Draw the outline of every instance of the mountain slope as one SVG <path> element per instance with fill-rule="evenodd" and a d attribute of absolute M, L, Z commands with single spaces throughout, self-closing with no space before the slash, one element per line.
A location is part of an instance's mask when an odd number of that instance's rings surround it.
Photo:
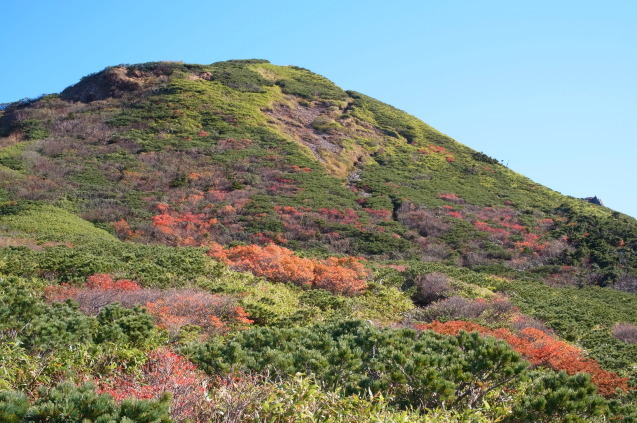
<path fill-rule="evenodd" d="M 255 393 L 250 403 L 258 416 L 267 400 L 288 401 L 299 388 L 313 390 L 324 404 L 336 401 L 340 410 L 357 409 L 361 420 L 439 421 L 553 421 L 618 417 L 631 422 L 636 382 L 637 221 L 612 210 L 562 195 L 517 174 L 489 156 L 457 142 L 414 117 L 360 93 L 342 90 L 325 78 L 302 68 L 277 66 L 261 59 L 198 65 L 167 62 L 114 66 L 89 76 L 58 94 L 12 104 L 0 112 L 0 280 L 7 292 L 0 295 L 0 346 L 9 358 L 0 385 L 30 393 L 64 379 L 97 381 L 99 391 L 123 397 L 156 398 L 166 389 L 176 394 L 170 413 L 178 421 L 186 421 L 188 409 L 205 421 L 229 404 L 196 401 L 208 385 L 221 399 L 226 385 Z M 185 379 L 159 382 L 153 369 L 180 364 L 178 350 L 210 374 L 206 377 L 184 364 Z M 345 392 L 336 389 L 334 375 L 349 371 Z M 39 357 L 27 362 L 36 378 L 20 370 L 28 354 Z M 231 369 L 241 372 L 241 381 L 222 381 Z M 311 373 L 310 380 L 280 379 L 298 373 Z M 488 339 L 458 334 L 461 329 L 488 335 Z M 397 362 L 413 371 L 400 373 L 393 367 Z M 435 359 L 413 351 L 435 350 Z M 555 395 L 552 408 L 540 402 Z"/>
<path fill-rule="evenodd" d="M 118 237 L 180 245 L 201 245 L 212 240 L 225 245 L 231 242 L 265 243 L 273 241 L 298 249 L 398 258 L 418 257 L 472 266 L 504 263 L 513 269 L 526 270 L 556 263 L 582 266 L 593 270 L 595 282 L 605 285 L 632 278 L 629 270 L 635 266 L 637 225 L 634 220 L 588 202 L 562 196 L 506 168 L 489 156 L 472 150 L 405 113 L 359 93 L 343 91 L 324 78 L 300 68 L 275 66 L 261 60 L 221 62 L 209 66 L 160 63 L 114 67 L 88 77 L 59 94 L 7 108 L 3 115 L 0 158 L 6 199 L 49 200 L 106 228 L 118 228 Z M 586 225 L 604 226 L 593 242 L 604 252 L 591 255 Z"/>

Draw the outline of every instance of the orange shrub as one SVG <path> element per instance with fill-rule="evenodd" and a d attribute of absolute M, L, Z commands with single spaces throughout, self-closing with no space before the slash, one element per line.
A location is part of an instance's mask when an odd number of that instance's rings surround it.
<path fill-rule="evenodd" d="M 564 371 L 571 375 L 584 372 L 590 374 L 591 380 L 597 387 L 600 394 L 606 396 L 613 396 L 617 388 L 626 391 L 630 389 L 628 385 L 628 379 L 621 377 L 615 373 L 603 370 L 597 362 L 584 356 L 584 352 L 577 347 L 560 340 L 540 330 L 528 327 L 516 334 L 505 328 L 491 329 L 473 322 L 461 321 L 451 321 L 443 323 L 436 321 L 428 324 L 415 324 L 416 328 L 422 330 L 432 330 L 438 333 L 450 335 L 457 335 L 460 331 L 475 332 L 504 340 L 534 366 L 541 366 Z"/>
<path fill-rule="evenodd" d="M 208 407 L 207 388 L 209 381 L 208 377 L 189 361 L 168 348 L 162 348 L 149 352 L 148 360 L 144 365 L 140 376 L 136 377 L 129 374 L 122 374 L 110 380 L 102 380 L 98 381 L 99 392 L 110 394 L 117 401 L 132 397 L 139 399 L 153 399 L 161 397 L 164 393 L 169 392 L 172 396 L 170 411 L 171 417 L 177 421 L 209 421 L 212 417 L 210 407 Z"/>
<path fill-rule="evenodd" d="M 239 246 L 226 249 L 219 245 L 214 245 L 207 253 L 212 257 L 223 262 L 236 270 L 247 271 L 274 281 L 289 283 L 304 287 L 325 289 L 336 293 L 349 294 L 355 294 L 365 289 L 367 285 L 365 280 L 369 273 L 359 259 L 351 257 L 339 258 L 332 257 L 325 260 L 315 260 L 298 257 L 292 250 L 272 244 L 262 247 L 257 245 Z"/>
<path fill-rule="evenodd" d="M 202 328 L 204 332 L 208 334 L 223 333 L 230 329 L 230 326 L 244 326 L 252 323 L 241 306 L 237 305 L 235 299 L 229 296 L 213 294 L 197 290 L 181 289 L 183 290 L 171 290 L 164 293 L 162 297 L 153 302 L 146 303 L 147 310 L 156 320 L 159 327 L 166 329 L 176 335 L 182 327 L 188 325 L 196 325 Z"/>

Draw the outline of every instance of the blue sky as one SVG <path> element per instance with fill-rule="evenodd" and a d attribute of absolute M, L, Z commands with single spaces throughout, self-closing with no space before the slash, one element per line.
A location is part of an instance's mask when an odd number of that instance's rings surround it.
<path fill-rule="evenodd" d="M 303 66 L 325 76 L 344 88 L 359 91 L 409 112 L 466 145 L 509 163 L 509 167 L 568 196 L 580 197 L 597 195 L 610 207 L 637 218 L 637 198 L 633 184 L 637 154 L 637 1 L 466 1 L 454 0 L 372 1 L 253 1 L 153 0 L 93 2 L 69 0 L 1 0 L 3 44 L 0 54 L 0 103 L 60 91 L 90 73 L 111 65 L 161 60 L 181 60 L 192 63 L 210 63 L 227 59 L 265 58 L 276 64 Z"/>

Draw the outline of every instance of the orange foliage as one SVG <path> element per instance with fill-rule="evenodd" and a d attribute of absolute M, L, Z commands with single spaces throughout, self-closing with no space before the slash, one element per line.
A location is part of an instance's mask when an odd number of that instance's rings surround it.
<path fill-rule="evenodd" d="M 272 244 L 262 247 L 257 245 L 241 246 L 225 249 L 219 245 L 215 245 L 207 252 L 210 256 L 238 270 L 247 271 L 274 281 L 292 283 L 298 286 L 325 289 L 333 292 L 345 294 L 353 294 L 361 291 L 367 287 L 365 280 L 369 273 L 358 258 L 349 257 L 341 258 L 332 257 L 325 260 L 315 260 L 298 257 L 292 250 Z"/>
<path fill-rule="evenodd" d="M 623 378 L 615 373 L 603 370 L 597 362 L 585 357 L 582 350 L 535 328 L 526 328 L 516 334 L 505 328 L 492 329 L 473 322 L 461 321 L 451 321 L 443 323 L 435 321 L 428 324 L 415 324 L 416 328 L 422 330 L 432 330 L 438 333 L 450 335 L 456 335 L 461 331 L 474 332 L 504 340 L 534 366 L 541 366 L 564 371 L 571 375 L 584 372 L 591 374 L 591 380 L 597 387 L 600 394 L 606 396 L 612 396 L 618 388 L 625 391 L 629 390 L 627 378 Z"/>
<path fill-rule="evenodd" d="M 109 290 L 132 291 L 139 290 L 142 288 L 137 283 L 131 280 L 124 279 L 116 280 L 113 279 L 112 275 L 100 273 L 101 274 L 94 274 L 88 277 L 85 287 L 91 289 Z"/>
<path fill-rule="evenodd" d="M 166 392 L 170 392 L 172 396 L 170 415 L 177 421 L 209 421 L 210 416 L 199 415 L 207 412 L 207 398 L 206 398 L 208 379 L 204 373 L 198 370 L 196 366 L 186 359 L 167 348 L 162 348 L 148 353 L 148 360 L 141 369 L 141 374 L 138 378 L 129 374 L 122 374 L 110 380 L 98 380 L 98 392 L 110 394 L 115 400 L 119 401 L 131 397 L 139 399 L 153 399 L 158 398 Z"/>
<path fill-rule="evenodd" d="M 131 228 L 129 224 L 125 219 L 121 219 L 121 220 L 111 223 L 116 232 L 118 236 L 124 239 L 130 239 L 141 235 L 141 231 L 135 231 Z"/>
<path fill-rule="evenodd" d="M 155 318 L 159 327 L 166 329 L 175 334 L 179 332 L 180 328 L 186 325 L 196 325 L 202 328 L 206 334 L 217 334 L 226 332 L 230 329 L 229 325 L 243 327 L 252 323 L 243 308 L 237 305 L 232 298 L 195 290 L 173 290 L 166 293 L 162 298 L 146 304 L 147 311 Z"/>
<path fill-rule="evenodd" d="M 87 282 L 83 287 L 73 286 L 65 283 L 46 287 L 44 291 L 45 298 L 50 302 L 62 302 L 70 298 L 77 299 L 80 293 L 86 290 L 109 291 L 134 291 L 142 289 L 136 282 L 126 279 L 114 280 L 111 274 L 95 274 L 88 277 Z"/>
<path fill-rule="evenodd" d="M 160 203 L 156 208 L 162 213 L 152 217 L 153 225 L 156 229 L 164 235 L 172 239 L 175 245 L 184 246 L 190 246 L 199 245 L 195 239 L 209 232 L 213 225 L 218 223 L 217 218 L 208 218 L 205 214 L 201 213 L 195 214 L 190 212 L 180 213 L 173 211 L 169 211 L 169 205 Z M 196 203 L 204 197 L 200 195 L 189 196 L 189 200 Z"/>

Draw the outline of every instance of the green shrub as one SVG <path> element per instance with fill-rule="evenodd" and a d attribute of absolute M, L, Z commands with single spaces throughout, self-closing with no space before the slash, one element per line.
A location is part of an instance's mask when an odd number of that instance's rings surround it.
<path fill-rule="evenodd" d="M 108 394 L 97 394 L 94 387 L 88 383 L 79 387 L 67 382 L 49 389 L 41 388 L 36 399 L 31 401 L 23 394 L 10 391 L 0 391 L 0 421 L 8 423 L 25 423 L 29 422 L 50 423 L 171 423 L 168 413 L 169 397 L 163 397 L 158 400 L 125 400 L 118 404 Z"/>
<path fill-rule="evenodd" d="M 97 343 L 109 342 L 130 344 L 134 346 L 138 346 L 151 344 L 157 340 L 157 332 L 154 326 L 153 319 L 144 309 L 137 306 L 129 309 L 121 307 L 116 303 L 105 306 L 102 308 L 97 316 L 97 320 L 99 327 L 96 332 L 95 339 Z"/>
<path fill-rule="evenodd" d="M 517 354 L 503 344 L 492 339 L 484 339 L 474 334 L 462 334 L 455 337 L 445 337 L 429 332 L 418 333 L 411 330 L 381 330 L 358 321 L 347 321 L 338 323 L 301 328 L 280 329 L 272 328 L 253 328 L 234 336 L 226 342 L 216 339 L 204 345 L 187 347 L 186 351 L 195 362 L 211 373 L 225 373 L 231 370 L 266 372 L 271 378 L 286 377 L 297 373 L 312 374 L 329 390 L 343 389 L 343 394 L 381 393 L 394 403 L 403 407 L 426 408 L 453 404 L 458 407 L 477 403 L 490 391 L 513 385 L 527 366 Z"/>
<path fill-rule="evenodd" d="M 31 319 L 28 323 L 24 336 L 24 344 L 33 349 L 45 351 L 72 347 L 90 341 L 95 327 L 95 323 L 93 319 L 83 314 L 79 311 L 76 303 L 69 301 L 64 303 L 56 303 L 45 306 L 41 313 Z"/>

